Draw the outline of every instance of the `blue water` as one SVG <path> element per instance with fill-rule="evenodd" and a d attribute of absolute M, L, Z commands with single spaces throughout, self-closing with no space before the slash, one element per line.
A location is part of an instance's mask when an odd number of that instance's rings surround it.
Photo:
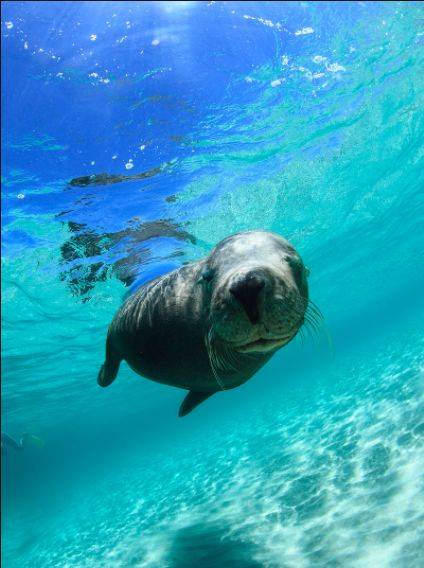
<path fill-rule="evenodd" d="M 3 563 L 6 568 L 88 567 L 325 568 L 421 568 L 424 564 L 424 490 L 423 271 L 424 8 L 413 2 L 9 2 L 2 4 L 2 302 L 3 331 L 2 430 L 17 439 L 27 431 L 38 441 L 2 457 L 2 511 Z M 96 385 L 107 327 L 124 296 L 148 280 L 205 254 L 222 238 L 237 231 L 256 228 L 277 231 L 293 243 L 310 269 L 310 295 L 326 317 L 320 336 L 285 346 L 247 385 L 211 398 L 183 420 L 176 417 L 183 391 L 144 380 L 123 365 L 117 381 L 106 390 Z M 131 175 L 146 172 L 143 178 L 107 185 L 70 186 L 71 179 L 100 174 Z"/>

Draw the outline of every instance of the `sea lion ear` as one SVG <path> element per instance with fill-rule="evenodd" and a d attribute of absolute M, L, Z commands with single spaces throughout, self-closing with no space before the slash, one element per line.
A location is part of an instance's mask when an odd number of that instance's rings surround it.
<path fill-rule="evenodd" d="M 309 277 L 310 275 L 310 269 L 308 267 L 304 266 L 304 272 L 306 277 Z"/>

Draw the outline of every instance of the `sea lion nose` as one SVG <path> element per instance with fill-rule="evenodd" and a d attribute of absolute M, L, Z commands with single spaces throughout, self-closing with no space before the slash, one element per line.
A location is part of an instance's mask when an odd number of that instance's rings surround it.
<path fill-rule="evenodd" d="M 230 293 L 240 302 L 252 324 L 256 324 L 259 319 L 259 295 L 265 284 L 264 278 L 258 272 L 251 272 L 230 286 Z"/>

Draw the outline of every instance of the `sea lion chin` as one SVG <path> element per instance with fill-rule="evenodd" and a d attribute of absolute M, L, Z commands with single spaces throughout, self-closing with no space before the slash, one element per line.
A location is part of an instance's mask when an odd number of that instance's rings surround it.
<path fill-rule="evenodd" d="M 157 382 L 190 390 L 178 412 L 181 417 L 216 392 L 237 387 L 253 376 L 275 352 L 293 339 L 303 324 L 308 304 L 307 272 L 299 255 L 291 244 L 277 234 L 264 231 L 249 231 L 230 236 L 216 245 L 207 257 L 162 276 L 144 285 L 125 301 L 116 314 L 109 328 L 106 344 L 106 359 L 99 373 L 98 382 L 101 386 L 108 386 L 116 378 L 121 360 L 125 360 L 136 373 Z"/>

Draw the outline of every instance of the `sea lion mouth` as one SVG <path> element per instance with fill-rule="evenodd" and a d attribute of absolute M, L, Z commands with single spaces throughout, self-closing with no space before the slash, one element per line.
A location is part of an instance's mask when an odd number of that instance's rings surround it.
<path fill-rule="evenodd" d="M 290 340 L 292 336 L 288 335 L 283 337 L 275 338 L 260 338 L 255 340 L 236 347 L 236 350 L 243 353 L 256 352 L 268 352 L 275 349 L 281 347 Z"/>

